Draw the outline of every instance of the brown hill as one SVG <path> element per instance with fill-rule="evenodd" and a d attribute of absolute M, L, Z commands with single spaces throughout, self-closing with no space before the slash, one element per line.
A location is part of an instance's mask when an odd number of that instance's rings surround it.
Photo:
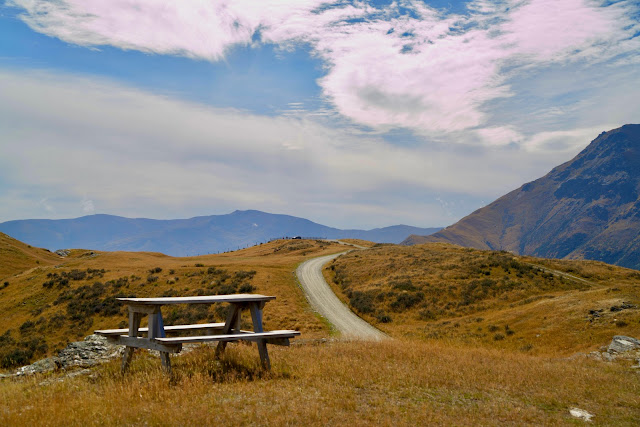
<path fill-rule="evenodd" d="M 402 243 L 406 245 L 429 242 L 445 242 L 482 249 L 506 250 L 516 253 L 550 258 L 589 259 L 640 269 L 640 125 L 625 125 L 620 128 L 602 133 L 586 148 L 572 160 L 555 168 L 542 178 L 524 185 L 439 232 L 429 236 L 412 236 Z"/>
<path fill-rule="evenodd" d="M 278 297 L 265 308 L 265 325 L 272 329 L 296 329 L 302 331 L 306 339 L 326 335 L 329 329 L 308 307 L 306 300 L 292 273 L 298 264 L 308 258 L 343 251 L 349 248 L 337 243 L 311 240 L 281 240 L 225 254 L 178 258 L 152 252 L 105 252 L 74 249 L 64 259 L 40 248 L 32 248 L 14 239 L 3 237 L 0 255 L 0 266 L 9 273 L 0 283 L 0 311 L 2 318 L 0 329 L 0 369 L 25 364 L 34 359 L 49 354 L 54 354 L 69 342 L 81 339 L 96 329 L 124 327 L 127 319 L 126 310 L 115 298 L 126 296 L 149 297 L 244 293 L 261 293 Z M 168 310 L 163 313 L 166 324 L 224 321 L 226 307 L 219 305 L 208 307 L 186 306 Z"/>
<path fill-rule="evenodd" d="M 2 279 L 2 284 L 6 281 L 13 275 L 28 269 L 42 265 L 51 265 L 60 261 L 63 258 L 45 249 L 33 247 L 17 240 L 3 233 L 0 233 L 0 279 Z"/>
<path fill-rule="evenodd" d="M 365 251 L 353 251 L 336 259 L 325 268 L 325 275 L 336 291 L 355 312 L 391 336 L 418 339 L 440 339 L 538 354 L 572 354 L 578 351 L 593 351 L 616 335 L 640 336 L 640 302 L 638 295 L 640 272 L 595 261 L 575 260 L 552 260 L 516 255 L 503 251 L 478 250 L 440 243 L 430 243 L 416 246 L 378 245 Z"/>

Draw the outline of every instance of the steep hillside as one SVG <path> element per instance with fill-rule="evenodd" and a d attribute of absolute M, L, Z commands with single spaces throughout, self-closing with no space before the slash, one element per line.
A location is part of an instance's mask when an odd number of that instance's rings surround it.
<path fill-rule="evenodd" d="M 1 285 L 13 275 L 28 269 L 42 265 L 49 265 L 60 262 L 61 257 L 45 249 L 30 246 L 0 232 L 0 279 L 3 279 Z"/>
<path fill-rule="evenodd" d="M 453 339 L 464 343 L 546 354 L 572 354 L 579 351 L 591 351 L 608 342 L 613 335 L 640 336 L 640 272 L 593 261 L 570 260 L 552 260 L 518 256 L 502 251 L 485 251 L 439 243 L 412 246 L 380 245 L 366 250 L 354 251 L 339 257 L 325 268 L 326 278 L 356 313 L 393 337 Z"/>
<path fill-rule="evenodd" d="M 403 243 L 445 242 L 482 249 L 506 250 L 516 253 L 550 258 L 587 259 L 598 260 L 640 270 L 640 125 L 626 125 L 620 128 L 601 134 L 573 160 L 555 168 L 542 178 L 524 185 L 439 232 L 427 237 L 412 236 Z"/>
<path fill-rule="evenodd" d="M 234 250 L 274 239 L 289 236 L 360 239 L 377 242 L 399 243 L 411 234 L 431 234 L 441 228 L 422 228 L 400 225 L 370 230 L 342 230 L 315 223 L 306 219 L 285 215 L 271 214 L 253 210 L 235 212 L 225 215 L 216 215 L 174 220 L 132 219 L 109 215 L 92 215 L 74 219 L 56 220 L 19 220 L 0 223 L 0 230 L 24 242 L 53 250 L 67 248 L 87 248 L 106 251 L 144 251 L 159 252 L 174 256 L 190 256 Z"/>

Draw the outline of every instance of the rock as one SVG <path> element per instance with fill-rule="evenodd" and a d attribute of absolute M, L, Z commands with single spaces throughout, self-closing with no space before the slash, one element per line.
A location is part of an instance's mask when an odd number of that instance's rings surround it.
<path fill-rule="evenodd" d="M 86 337 L 83 341 L 70 343 L 66 348 L 61 351 L 58 356 L 61 362 L 62 369 L 75 366 L 84 368 L 105 362 L 121 355 L 123 350 L 122 346 L 110 344 L 105 337 L 93 334 Z"/>
<path fill-rule="evenodd" d="M 582 409 L 576 408 L 571 408 L 569 412 L 573 417 L 582 419 L 588 422 L 594 417 L 594 415 Z"/>
<path fill-rule="evenodd" d="M 623 302 L 622 305 L 618 306 L 614 306 L 610 307 L 610 311 L 613 312 L 618 312 L 623 310 L 636 308 L 636 306 L 628 302 Z"/>
<path fill-rule="evenodd" d="M 36 362 L 30 365 L 24 366 L 18 369 L 18 371 L 14 374 L 17 376 L 30 375 L 38 373 L 50 372 L 59 369 L 61 366 L 60 359 L 56 357 L 50 357 Z"/>
<path fill-rule="evenodd" d="M 623 336 L 614 336 L 610 344 L 607 349 L 608 353 L 622 353 L 633 350 L 640 350 L 640 340 L 631 337 Z"/>
<path fill-rule="evenodd" d="M 69 255 L 70 254 L 70 250 L 66 249 L 59 249 L 54 252 L 54 253 L 62 257 L 65 257 Z"/>
<path fill-rule="evenodd" d="M 57 357 L 52 357 L 41 360 L 29 365 L 19 368 L 15 373 L 7 376 L 22 376 L 50 372 L 57 370 L 64 370 L 75 367 L 86 368 L 102 363 L 121 356 L 124 350 L 123 346 L 114 345 L 109 343 L 106 338 L 98 335 L 89 335 L 82 341 L 69 343 L 66 348 L 60 351 Z"/>

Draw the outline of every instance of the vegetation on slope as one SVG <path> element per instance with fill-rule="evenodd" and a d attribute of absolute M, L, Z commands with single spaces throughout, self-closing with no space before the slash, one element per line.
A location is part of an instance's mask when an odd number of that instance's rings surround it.
<path fill-rule="evenodd" d="M 61 257 L 45 249 L 33 247 L 17 240 L 5 234 L 0 233 L 0 287 L 7 283 L 10 276 L 41 265 L 50 265 L 59 262 Z"/>
<path fill-rule="evenodd" d="M 578 421 L 569 416 L 569 408 L 578 407 L 593 413 L 595 423 L 620 426 L 635 426 L 640 416 L 640 377 L 621 364 L 609 364 L 583 359 L 571 360 L 478 348 L 453 346 L 439 341 L 419 342 L 400 339 L 381 343 L 335 342 L 319 345 L 298 345 L 270 350 L 273 366 L 271 374 L 259 370 L 256 346 L 230 345 L 223 360 L 215 362 L 212 348 L 204 346 L 194 352 L 173 357 L 174 376 L 168 377 L 161 372 L 158 359 L 143 352 L 133 360 L 132 369 L 124 376 L 120 375 L 118 361 L 96 368 L 91 376 L 68 378 L 58 382 L 58 374 L 0 383 L 0 425 L 244 425 L 505 425 L 570 425 Z"/>
<path fill-rule="evenodd" d="M 0 289 L 0 310 L 3 314 L 3 321 L 0 327 L 0 368 L 24 365 L 37 358 L 56 353 L 71 341 L 81 339 L 96 329 L 127 327 L 126 307 L 117 301 L 118 297 L 180 296 L 243 293 L 259 293 L 277 296 L 276 300 L 269 303 L 265 310 L 265 327 L 271 329 L 300 329 L 307 338 L 326 334 L 326 325 L 307 307 L 305 297 L 296 285 L 292 272 L 297 264 L 309 256 L 334 253 L 344 249 L 341 245 L 319 241 L 293 240 L 274 242 L 227 254 L 185 258 L 176 258 L 154 253 L 98 252 L 74 249 L 64 260 L 56 255 L 56 265 L 47 265 L 43 262 L 33 268 L 6 278 L 10 285 Z M 226 304 L 180 306 L 165 307 L 163 314 L 166 324 L 202 323 L 225 320 Z M 6 264 L 3 257 L 0 265 Z"/>
<path fill-rule="evenodd" d="M 353 251 L 334 260 L 325 270 L 326 277 L 357 313 L 391 335 L 421 338 L 449 338 L 496 347 L 538 352 L 570 353 L 592 349 L 605 344 L 616 334 L 640 335 L 640 312 L 639 307 L 640 273 L 598 262 L 549 260 L 516 256 L 507 252 L 485 251 L 439 243 L 408 247 L 392 245 L 380 245 L 364 251 Z"/>
<path fill-rule="evenodd" d="M 443 242 L 482 249 L 503 249 L 520 254 L 551 258 L 592 259 L 640 270 L 640 124 L 630 124 L 601 134 L 587 147 L 572 160 L 555 168 L 545 176 L 526 184 L 467 216 L 449 227 L 429 236 L 412 236 L 403 243 L 408 244 Z"/>

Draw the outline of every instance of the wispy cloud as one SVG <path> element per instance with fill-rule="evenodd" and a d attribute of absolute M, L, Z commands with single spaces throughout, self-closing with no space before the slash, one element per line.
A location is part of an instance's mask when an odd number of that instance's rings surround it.
<path fill-rule="evenodd" d="M 550 170 L 560 158 L 549 158 L 535 139 L 532 150 L 480 148 L 468 152 L 447 141 L 410 147 L 391 146 L 379 136 L 353 133 L 348 129 L 330 127 L 310 118 L 260 116 L 230 109 L 219 109 L 159 96 L 108 81 L 49 74 L 51 73 L 0 72 L 0 138 L 3 154 L 0 158 L 0 182 L 12 182 L 12 192 L 0 192 L 0 220 L 14 219 L 17 211 L 21 217 L 55 216 L 67 217 L 96 212 L 152 217 L 169 217 L 228 212 L 236 209 L 251 208 L 295 214 L 346 227 L 371 227 L 406 222 L 427 226 L 450 223 L 452 216 L 461 216 L 478 206 L 450 204 L 444 209 L 440 201 L 495 197 Z M 562 154 L 566 161 L 580 148 Z M 604 128 L 583 140 L 584 144 Z"/>
<path fill-rule="evenodd" d="M 541 73 L 547 66 L 581 61 L 586 64 L 605 63 L 609 66 L 639 62 L 640 55 L 638 4 L 632 1 L 564 0 L 508 0 L 492 2 L 478 0 L 470 2 L 466 15 L 445 14 L 416 0 L 393 2 L 388 7 L 377 8 L 366 2 L 346 3 L 320 0 L 222 1 L 189 0 L 168 2 L 145 0 L 115 0 L 108 2 L 93 0 L 12 0 L 8 3 L 23 9 L 22 19 L 35 30 L 83 46 L 109 45 L 159 54 L 180 55 L 212 61 L 221 60 L 232 46 L 273 43 L 285 48 L 301 43 L 308 45 L 325 64 L 326 74 L 319 82 L 324 96 L 340 114 L 356 123 L 380 130 L 402 127 L 432 136 L 440 133 L 471 129 L 505 127 L 507 123 L 490 124 L 492 118 L 487 103 L 506 97 L 518 96 L 510 82 L 522 73 Z M 485 137 L 496 129 L 484 131 Z"/>

